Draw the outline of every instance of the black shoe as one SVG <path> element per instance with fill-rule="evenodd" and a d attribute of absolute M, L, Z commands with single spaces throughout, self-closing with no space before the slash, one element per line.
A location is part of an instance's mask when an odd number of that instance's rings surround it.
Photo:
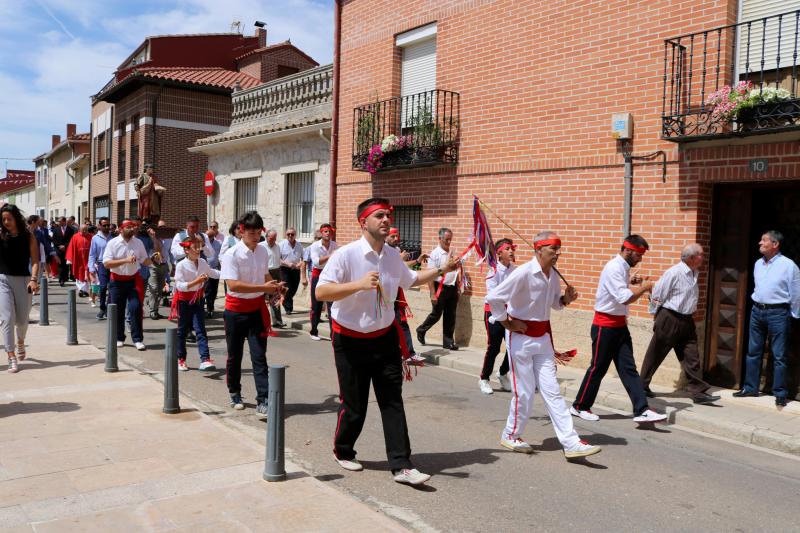
<path fill-rule="evenodd" d="M 654 392 L 648 387 L 647 386 L 644 390 L 645 394 L 647 398 L 655 398 L 656 396 Z"/>
<path fill-rule="evenodd" d="M 286 328 L 286 324 L 282 322 L 278 323 L 272 325 L 273 328 L 283 329 Z"/>
<path fill-rule="evenodd" d="M 82 298 L 88 297 L 88 293 L 84 291 L 79 291 L 78 296 Z"/>
<path fill-rule="evenodd" d="M 206 312 L 206 318 L 209 319 L 213 319 L 214 317 L 214 311 L 212 310 L 210 310 Z"/>
<path fill-rule="evenodd" d="M 293 310 L 286 310 L 284 307 L 285 314 L 288 316 L 292 315 L 293 314 Z"/>
<path fill-rule="evenodd" d="M 65 283 L 61 281 L 59 281 L 59 285 L 60 287 L 64 287 L 64 285 Z"/>
<path fill-rule="evenodd" d="M 417 338 L 419 343 L 424 346 L 426 344 L 425 341 L 425 334 L 417 330 Z"/>
<path fill-rule="evenodd" d="M 456 344 L 454 343 L 448 343 L 450 344 L 445 344 L 442 346 L 446 349 L 453 351 L 457 351 L 459 348 L 460 347 Z"/>
<path fill-rule="evenodd" d="M 150 313 L 150 318 L 153 320 L 158 320 L 162 318 L 162 317 L 160 314 L 156 313 Z"/>
<path fill-rule="evenodd" d="M 787 399 L 782 397 L 776 397 L 775 400 L 775 405 L 778 407 L 785 407 L 787 404 Z"/>
<path fill-rule="evenodd" d="M 692 399 L 695 404 L 710 404 L 714 402 L 719 401 L 722 397 L 715 395 L 711 395 L 706 393 L 702 393 L 692 398 Z"/>
<path fill-rule="evenodd" d="M 746 397 L 757 397 L 760 395 L 756 392 L 750 392 L 743 389 L 741 390 L 733 393 L 732 396 L 735 397 L 739 398 Z"/>
<path fill-rule="evenodd" d="M 98 321 L 103 320 L 105 320 L 107 317 L 105 312 L 101 311 L 96 314 L 96 318 Z"/>
<path fill-rule="evenodd" d="M 191 343 L 195 343 L 198 341 L 194 332 L 190 332 L 187 336 L 187 342 Z"/>

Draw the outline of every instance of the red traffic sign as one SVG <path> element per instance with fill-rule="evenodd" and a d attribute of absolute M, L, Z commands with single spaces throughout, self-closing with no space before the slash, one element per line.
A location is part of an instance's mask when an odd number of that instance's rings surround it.
<path fill-rule="evenodd" d="M 205 173 L 204 180 L 204 189 L 207 195 L 212 195 L 214 191 L 215 181 L 215 176 L 213 172 L 209 170 Z"/>

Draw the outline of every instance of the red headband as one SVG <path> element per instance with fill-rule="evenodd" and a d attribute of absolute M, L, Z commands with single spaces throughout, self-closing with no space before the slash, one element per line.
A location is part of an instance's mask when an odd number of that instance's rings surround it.
<path fill-rule="evenodd" d="M 137 227 L 138 225 L 135 221 L 129 220 L 125 220 L 121 223 L 120 227 L 121 229 L 125 229 L 129 227 Z"/>
<path fill-rule="evenodd" d="M 368 206 L 359 214 L 358 219 L 359 222 L 363 222 L 366 218 L 374 212 L 381 209 L 388 210 L 390 217 L 394 209 L 391 205 L 384 203 L 376 203 Z"/>
<path fill-rule="evenodd" d="M 555 245 L 556 246 L 561 246 L 562 244 L 561 240 L 557 238 L 552 238 L 550 239 L 545 239 L 534 242 L 534 248 L 538 250 L 539 249 L 545 246 Z"/>
<path fill-rule="evenodd" d="M 399 230 L 396 228 L 392 227 L 389 231 L 389 235 L 395 235 L 395 234 L 399 236 Z"/>
<path fill-rule="evenodd" d="M 192 240 L 187 240 L 179 242 L 179 245 L 184 248 L 189 248 L 192 246 L 193 242 Z"/>
<path fill-rule="evenodd" d="M 644 255 L 646 253 L 647 249 L 644 247 L 637 246 L 633 244 L 626 240 L 623 243 L 623 247 L 630 250 L 634 251 L 640 254 L 640 255 Z"/>
<path fill-rule="evenodd" d="M 502 244 L 496 249 L 496 253 L 500 253 L 501 252 L 507 248 L 511 248 L 512 251 L 517 249 L 517 245 L 511 244 L 507 242 L 506 242 Z"/>

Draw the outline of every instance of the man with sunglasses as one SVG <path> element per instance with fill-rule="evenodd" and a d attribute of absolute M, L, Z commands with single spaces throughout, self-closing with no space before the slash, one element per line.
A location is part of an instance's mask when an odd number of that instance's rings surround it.
<path fill-rule="evenodd" d="M 280 242 L 281 278 L 287 285 L 287 291 L 284 297 L 283 307 L 287 315 L 293 314 L 293 298 L 297 291 L 301 282 L 305 288 L 308 284 L 304 260 L 304 249 L 301 243 L 296 240 L 296 228 L 290 227 L 285 231 L 286 238 Z"/>
<path fill-rule="evenodd" d="M 103 264 L 102 259 L 106 246 L 111 238 L 110 231 L 110 220 L 106 217 L 100 217 L 98 221 L 98 231 L 91 240 L 88 263 L 88 270 L 95 284 L 99 286 L 100 291 L 99 306 L 100 309 L 96 315 L 96 320 L 104 320 L 107 316 L 107 297 L 109 278 L 109 272 Z"/>

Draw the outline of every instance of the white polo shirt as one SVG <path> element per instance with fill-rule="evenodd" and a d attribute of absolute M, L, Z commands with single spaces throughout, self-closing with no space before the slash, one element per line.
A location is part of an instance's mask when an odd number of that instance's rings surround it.
<path fill-rule="evenodd" d="M 304 250 L 303 245 L 298 241 L 296 241 L 293 247 L 287 238 L 279 242 L 280 253 L 282 261 L 293 264 L 304 260 Z"/>
<path fill-rule="evenodd" d="M 259 243 L 259 246 L 262 246 L 267 251 L 268 255 L 268 269 L 270 270 L 279 269 L 281 265 L 280 261 L 281 259 L 281 255 L 280 248 L 276 241 L 276 243 L 271 248 L 266 240 Z"/>
<path fill-rule="evenodd" d="M 486 305 L 489 303 L 488 299 L 488 295 L 491 291 L 502 283 L 517 267 L 515 263 L 509 263 L 508 268 L 501 263 L 499 261 L 496 268 L 488 273 L 486 277 L 486 291 L 487 295 L 484 301 Z"/>
<path fill-rule="evenodd" d="M 108 241 L 103 254 L 102 261 L 104 263 L 110 260 L 117 260 L 127 258 L 132 255 L 136 257 L 136 263 L 128 263 L 109 269 L 112 273 L 124 276 L 131 276 L 139 272 L 140 266 L 148 257 L 144 244 L 137 238 L 133 236 L 127 241 L 120 235 Z"/>
<path fill-rule="evenodd" d="M 191 260 L 187 258 L 176 265 L 174 278 L 177 290 L 184 292 L 195 291 L 201 287 L 198 284 L 191 288 L 187 285 L 199 276 L 206 273 L 210 278 L 219 279 L 221 271 L 211 268 L 205 259 L 199 258 L 196 265 Z"/>
<path fill-rule="evenodd" d="M 438 245 L 430 254 L 427 264 L 429 269 L 433 269 L 444 268 L 447 264 L 450 253 L 445 251 Z M 455 285 L 458 273 L 458 269 L 448 273 L 444 277 L 444 284 L 450 286 Z M 437 283 L 442 281 L 442 276 L 436 278 Z"/>
<path fill-rule="evenodd" d="M 329 255 L 339 247 L 335 241 L 331 240 L 327 248 L 324 248 L 322 238 L 312 244 L 309 249 L 309 255 L 313 268 L 321 269 L 325 266 L 319 263 L 320 258 Z"/>
<path fill-rule="evenodd" d="M 607 263 L 601 273 L 596 296 L 595 311 L 617 316 L 627 316 L 629 307 L 625 303 L 633 296 L 633 292 L 629 289 L 629 281 L 630 265 L 619 254 Z"/>
<path fill-rule="evenodd" d="M 402 260 L 398 250 L 384 243 L 380 255 L 375 252 L 364 237 L 344 246 L 328 260 L 320 276 L 317 287 L 330 283 L 346 283 L 359 280 L 372 271 L 379 272 L 384 297 L 381 303 L 381 313 L 376 312 L 377 290 L 360 291 L 332 304 L 331 316 L 333 320 L 346 328 L 363 333 L 368 333 L 386 328 L 395 320 L 394 305 L 398 288 L 408 289 L 417 281 L 417 273 L 408 268 Z"/>
<path fill-rule="evenodd" d="M 227 251 L 221 269 L 221 278 L 225 280 L 235 280 L 251 284 L 264 284 L 268 270 L 268 254 L 266 248 L 257 244 L 252 252 L 242 240 Z M 234 297 L 248 299 L 263 297 L 264 292 L 252 293 L 239 293 L 229 289 L 227 293 Z"/>
<path fill-rule="evenodd" d="M 174 261 L 180 261 L 186 257 L 185 251 L 181 245 L 180 247 L 180 242 L 188 236 L 187 230 L 182 230 L 176 234 L 173 238 L 170 249 Z M 208 235 L 202 232 L 200 232 L 195 235 L 199 235 L 203 238 L 204 244 L 202 251 L 207 259 L 212 259 L 216 256 L 214 250 L 211 244 Z"/>

